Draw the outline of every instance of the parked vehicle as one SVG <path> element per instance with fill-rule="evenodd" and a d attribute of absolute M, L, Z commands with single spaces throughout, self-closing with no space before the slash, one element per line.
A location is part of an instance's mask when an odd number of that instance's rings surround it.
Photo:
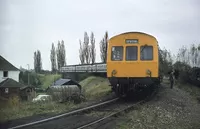
<path fill-rule="evenodd" d="M 32 102 L 45 101 L 51 100 L 51 96 L 49 95 L 38 95 L 37 97 L 32 100 Z"/>

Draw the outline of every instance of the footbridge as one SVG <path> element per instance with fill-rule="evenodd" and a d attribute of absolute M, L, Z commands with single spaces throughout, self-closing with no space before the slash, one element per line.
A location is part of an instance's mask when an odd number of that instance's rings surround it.
<path fill-rule="evenodd" d="M 79 81 L 80 76 L 85 73 L 93 73 L 102 74 L 106 74 L 107 70 L 107 65 L 104 63 L 96 63 L 94 64 L 88 64 L 72 65 L 68 65 L 60 68 L 60 72 L 62 73 L 63 78 L 70 78 L 74 80 Z"/>
<path fill-rule="evenodd" d="M 81 73 L 85 72 L 96 73 L 106 73 L 107 71 L 107 65 L 104 63 L 96 63 L 94 64 L 89 64 L 73 65 L 69 65 L 62 67 L 61 66 L 60 72 L 63 73 Z"/>

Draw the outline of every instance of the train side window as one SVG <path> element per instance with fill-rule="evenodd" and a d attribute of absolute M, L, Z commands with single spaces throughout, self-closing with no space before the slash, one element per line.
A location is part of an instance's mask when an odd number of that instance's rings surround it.
<path fill-rule="evenodd" d="M 123 47 L 121 46 L 114 46 L 112 47 L 111 56 L 111 60 L 114 61 L 122 61 L 123 59 Z"/>
<path fill-rule="evenodd" d="M 141 46 L 140 49 L 141 53 L 140 51 L 140 59 L 143 60 L 153 60 L 153 46 Z"/>
<path fill-rule="evenodd" d="M 127 46 L 126 49 L 126 60 L 129 61 L 137 60 L 137 59 L 138 53 L 137 55 L 138 51 L 137 53 L 138 49 L 137 46 Z"/>

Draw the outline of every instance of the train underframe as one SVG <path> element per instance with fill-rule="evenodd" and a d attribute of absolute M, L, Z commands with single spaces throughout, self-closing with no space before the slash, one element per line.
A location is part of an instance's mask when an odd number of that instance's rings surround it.
<path fill-rule="evenodd" d="M 111 85 L 112 89 L 116 94 L 118 96 L 123 97 L 129 95 L 127 94 L 131 94 L 137 91 L 142 91 L 142 90 L 150 88 L 150 89 L 154 88 L 154 87 L 159 85 L 161 81 L 159 78 L 146 77 L 144 78 L 135 78 L 131 77 L 133 78 L 122 77 L 118 78 L 120 77 L 110 77 L 112 78 L 108 78 Z"/>

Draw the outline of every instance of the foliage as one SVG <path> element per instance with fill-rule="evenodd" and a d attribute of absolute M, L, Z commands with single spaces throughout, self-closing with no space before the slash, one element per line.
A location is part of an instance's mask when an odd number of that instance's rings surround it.
<path fill-rule="evenodd" d="M 53 72 L 57 71 L 56 60 L 56 52 L 55 47 L 53 42 L 52 45 L 50 56 L 51 64 L 51 68 L 52 72 Z"/>
<path fill-rule="evenodd" d="M 181 83 L 185 83 L 189 81 L 188 74 L 190 73 L 188 73 L 191 68 L 190 66 L 183 62 L 178 61 L 176 62 L 175 62 L 173 66 L 175 67 L 173 68 L 181 72 L 180 73 L 180 74 L 178 78 Z"/>
<path fill-rule="evenodd" d="M 191 44 L 191 45 L 188 49 L 186 46 L 182 46 L 179 50 L 177 56 L 177 61 L 179 61 L 191 66 L 191 67 L 200 66 L 200 53 L 199 55 L 200 51 L 200 43 L 199 45 Z"/>
<path fill-rule="evenodd" d="M 108 78 L 99 77 L 91 76 L 87 78 L 80 82 L 80 86 L 81 84 L 83 91 L 84 96 L 85 94 L 86 99 L 94 99 L 104 96 L 110 92 L 111 90 L 111 86 L 110 88 L 109 83 L 107 79 Z"/>
<path fill-rule="evenodd" d="M 84 32 L 84 40 L 82 44 L 80 39 L 79 41 L 80 45 L 79 54 L 79 56 L 81 64 L 86 64 L 84 63 L 88 64 L 95 63 L 96 56 L 95 41 L 94 34 L 92 31 L 91 36 L 89 41 L 89 37 L 87 33 L 88 32 Z M 90 40 L 90 44 L 89 42 Z"/>
<path fill-rule="evenodd" d="M 57 55 L 57 62 L 58 70 L 60 70 L 60 68 L 66 65 L 66 55 L 64 41 L 62 39 L 61 44 L 59 40 L 58 42 L 57 49 L 56 51 Z"/>
<path fill-rule="evenodd" d="M 29 84 L 36 87 L 40 87 L 41 83 L 41 79 L 40 81 L 38 74 L 33 72 L 26 71 L 24 72 L 20 72 L 19 77 L 20 82 L 26 85 L 28 85 L 28 75 L 29 77 Z"/>
<path fill-rule="evenodd" d="M 90 39 L 91 46 L 90 48 L 91 50 L 90 55 L 91 59 L 91 63 L 94 64 L 95 63 L 96 55 L 95 42 L 94 34 L 92 31 Z"/>
<path fill-rule="evenodd" d="M 10 106 L 6 108 L 1 109 L 0 112 L 0 122 L 3 122 L 8 120 L 17 119 L 28 116 L 31 116 L 39 114 L 55 113 L 59 113 L 64 112 L 71 109 L 75 108 L 78 106 L 70 102 L 63 103 L 59 103 L 51 101 L 51 102 L 34 103 L 30 102 L 22 102 L 17 106 Z"/>
<path fill-rule="evenodd" d="M 89 37 L 86 31 L 84 34 L 84 42 L 83 42 L 84 44 L 83 49 L 84 51 L 84 55 L 86 64 L 89 64 L 90 62 L 90 50 L 89 41 Z"/>
<path fill-rule="evenodd" d="M 34 52 L 34 69 L 36 73 L 40 73 L 42 69 L 42 65 L 41 52 L 38 50 Z"/>
<path fill-rule="evenodd" d="M 171 70 L 169 69 L 172 69 L 172 57 L 170 51 L 169 51 L 164 48 L 163 50 L 159 48 L 159 70 L 161 75 L 166 75 L 169 73 L 167 72 Z"/>
<path fill-rule="evenodd" d="M 60 78 L 61 78 L 61 75 L 59 74 L 39 74 L 32 72 L 24 71 L 26 72 L 20 72 L 19 77 L 20 82 L 26 85 L 28 84 L 28 73 L 29 75 L 29 84 L 35 87 L 40 88 L 46 89 L 49 86 L 55 81 Z"/>
<path fill-rule="evenodd" d="M 108 32 L 106 31 L 104 36 L 102 40 L 100 42 L 100 51 L 101 61 L 104 63 L 106 63 L 107 57 L 107 53 L 108 39 Z"/>
<path fill-rule="evenodd" d="M 53 82 L 62 77 L 61 76 L 60 74 L 48 74 L 46 75 L 42 74 L 38 74 L 39 79 L 41 83 L 41 86 L 44 90 L 45 89 L 50 86 Z"/>
<path fill-rule="evenodd" d="M 174 63 L 174 68 L 179 70 L 180 72 L 180 76 L 179 80 L 183 83 L 194 83 L 192 82 L 197 81 L 196 78 L 197 80 L 197 75 L 194 74 L 195 70 L 194 71 L 194 67 L 199 66 L 200 66 L 200 53 L 199 55 L 200 49 L 200 44 L 196 46 L 197 45 L 191 44 L 192 45 L 188 48 L 184 46 L 182 46 L 179 50 L 179 51 L 177 55 L 177 60 L 175 64 Z"/>
<path fill-rule="evenodd" d="M 83 45 L 81 44 L 81 40 L 79 40 L 80 46 L 79 52 L 79 56 L 81 64 L 84 64 L 85 63 L 85 59 Z"/>

